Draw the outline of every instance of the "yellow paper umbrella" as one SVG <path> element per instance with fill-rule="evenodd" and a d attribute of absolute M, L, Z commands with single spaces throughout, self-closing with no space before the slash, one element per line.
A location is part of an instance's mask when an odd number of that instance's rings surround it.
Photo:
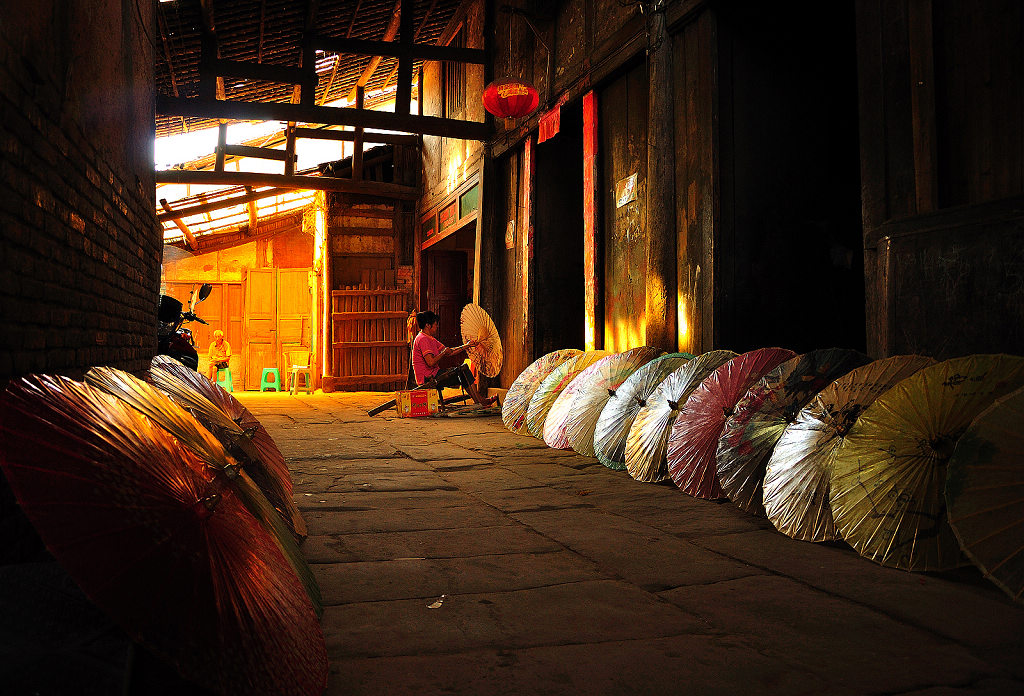
<path fill-rule="evenodd" d="M 614 470 L 624 470 L 626 466 L 625 452 L 628 435 L 637 414 L 647 404 L 647 400 L 665 378 L 694 357 L 687 353 L 674 353 L 655 358 L 635 371 L 616 391 L 615 395 L 610 397 L 597 421 L 594 436 L 594 449 L 599 462 Z"/>
<path fill-rule="evenodd" d="M 957 442 L 973 419 L 1000 397 L 1024 385 L 1024 358 L 1005 355 L 974 355 L 945 361 L 922 369 L 885 392 L 863 412 L 842 443 L 834 460 L 830 482 L 830 502 L 838 533 L 863 556 L 883 565 L 910 570 L 946 570 L 963 564 L 964 557 L 949 522 L 943 493 L 947 464 Z"/>
<path fill-rule="evenodd" d="M 932 358 L 906 354 L 875 361 L 851 371 L 825 387 L 785 430 L 769 460 L 763 486 L 765 512 L 777 529 L 793 538 L 816 542 L 829 541 L 837 538 L 829 500 L 829 477 L 833 461 L 840 445 L 861 412 L 879 396 L 900 381 L 935 362 Z"/>
<path fill-rule="evenodd" d="M 543 380 L 557 367 L 568 360 L 582 354 L 583 351 L 576 349 L 562 349 L 547 354 L 531 363 L 513 382 L 508 391 L 502 404 L 502 421 L 506 428 L 513 432 L 522 434 L 526 432 L 527 411 L 530 401 Z"/>
<path fill-rule="evenodd" d="M 667 445 L 669 434 L 675 420 L 690 394 L 699 387 L 702 381 L 721 365 L 738 355 L 729 350 L 716 350 L 697 356 L 668 376 L 651 395 L 647 402 L 637 415 L 627 437 L 626 452 L 626 469 L 634 479 L 643 482 L 657 482 L 668 478 Z"/>
<path fill-rule="evenodd" d="M 552 406 L 564 388 L 582 371 L 598 360 L 610 354 L 606 351 L 601 351 L 587 351 L 576 357 L 569 360 L 555 368 L 541 384 L 536 391 L 527 410 L 527 426 L 529 433 L 542 440 L 545 420 Z"/>
<path fill-rule="evenodd" d="M 821 389 L 852 369 L 870 362 L 867 356 L 849 349 L 831 348 L 812 351 L 786 361 L 768 373 L 739 400 L 733 413 L 727 420 L 716 451 L 717 474 L 722 490 L 731 501 L 750 513 L 763 515 L 763 484 L 767 463 L 776 444 L 786 428 Z"/>
<path fill-rule="evenodd" d="M 990 579 L 1016 601 L 1024 602 L 1024 387 L 998 400 L 975 419 L 958 442 L 949 463 L 945 495 L 948 507 L 950 523 L 965 552 Z"/>
<path fill-rule="evenodd" d="M 501 341 L 496 328 L 491 318 L 482 307 L 471 303 L 464 307 L 461 314 L 461 331 L 464 342 L 479 341 L 479 344 L 468 350 L 469 355 L 483 375 L 493 378 L 499 374 L 503 363 L 503 353 Z"/>

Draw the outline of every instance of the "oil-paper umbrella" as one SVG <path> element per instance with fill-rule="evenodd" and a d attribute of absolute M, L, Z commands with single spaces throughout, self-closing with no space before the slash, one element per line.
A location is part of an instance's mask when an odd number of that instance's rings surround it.
<path fill-rule="evenodd" d="M 842 538 L 863 556 L 883 565 L 910 570 L 945 570 L 964 564 L 964 557 L 948 520 L 944 492 L 947 464 L 958 440 L 975 418 L 998 398 L 1024 386 L 1024 358 L 1006 355 L 976 355 L 951 359 L 923 369 L 896 384 L 866 408 L 843 441 L 833 463 L 830 484 L 830 502 L 837 529 Z"/>
<path fill-rule="evenodd" d="M 274 537 L 285 557 L 305 587 L 318 616 L 322 614 L 322 602 L 319 586 L 289 527 L 252 479 L 226 451 L 221 443 L 188 412 L 155 387 L 123 371 L 110 367 L 93 367 L 86 375 L 86 383 L 116 398 L 140 412 L 176 438 L 179 444 L 189 449 L 198 459 L 215 472 L 236 470 L 228 479 L 246 507 Z"/>
<path fill-rule="evenodd" d="M 557 367 L 566 361 L 583 353 L 583 351 L 576 349 L 562 349 L 547 354 L 531 363 L 513 382 L 506 394 L 502 407 L 502 421 L 506 428 L 513 432 L 521 434 L 526 432 L 527 411 L 530 401 L 543 380 Z"/>
<path fill-rule="evenodd" d="M 719 482 L 725 495 L 737 505 L 751 513 L 763 515 L 763 482 L 767 464 L 775 445 L 788 425 L 795 420 L 798 413 L 819 391 L 836 379 L 855 368 L 871 361 L 867 356 L 849 349 L 830 348 L 813 351 L 790 359 L 768 373 L 740 399 L 732 416 L 728 418 L 719 441 L 716 457 Z"/>
<path fill-rule="evenodd" d="M 503 363 L 503 354 L 501 341 L 497 330 L 491 318 L 483 308 L 478 305 L 470 303 L 464 307 L 461 314 L 461 332 L 464 342 L 479 341 L 478 345 L 468 350 L 469 355 L 482 375 L 493 378 L 499 374 Z"/>
<path fill-rule="evenodd" d="M 181 405 L 221 441 L 227 451 L 239 461 L 292 529 L 298 542 L 308 534 L 305 522 L 293 501 L 290 474 L 281 453 L 273 439 L 255 416 L 227 391 L 192 370 L 165 356 L 158 355 L 153 358 L 147 379 Z"/>
<path fill-rule="evenodd" d="M 229 470 L 212 471 L 167 433 L 131 407 L 92 387 L 60 378 L 35 377 L 12 383 L 0 399 L 0 464 L 19 503 L 50 550 L 93 602 L 121 625 L 132 638 L 175 666 L 186 678 L 221 694 L 278 694 L 296 696 L 320 694 L 325 687 L 328 667 L 324 638 L 309 597 L 273 538 L 247 509 L 229 482 Z"/>
<path fill-rule="evenodd" d="M 614 470 L 626 470 L 626 446 L 628 434 L 637 414 L 647 404 L 647 400 L 664 379 L 694 357 L 687 353 L 674 353 L 658 357 L 642 366 L 629 376 L 609 399 L 598 418 L 594 434 L 594 453 L 602 464 Z"/>
<path fill-rule="evenodd" d="M 592 457 L 596 455 L 594 444 L 594 435 L 598 420 L 609 400 L 616 397 L 617 391 L 629 376 L 663 352 L 658 349 L 647 346 L 642 346 L 604 358 L 589 369 L 594 371 L 593 376 L 582 385 L 575 399 L 572 411 L 566 421 L 565 428 L 565 436 L 570 446 L 579 454 Z"/>
<path fill-rule="evenodd" d="M 829 479 L 833 461 L 841 443 L 861 413 L 879 396 L 900 381 L 935 362 L 932 358 L 912 355 L 905 355 L 882 359 L 854 369 L 825 387 L 784 431 L 769 460 L 763 486 L 764 504 L 767 515 L 778 530 L 793 538 L 815 542 L 829 541 L 837 538 L 829 500 Z"/>
<path fill-rule="evenodd" d="M 795 352 L 781 348 L 761 348 L 738 356 L 726 362 L 709 375 L 688 398 L 674 423 L 669 437 L 667 453 L 669 470 L 672 479 L 681 490 L 695 497 L 714 500 L 725 497 L 717 480 L 716 452 L 718 441 L 727 419 L 732 414 L 739 399 L 769 371 L 795 356 Z"/>
<path fill-rule="evenodd" d="M 609 378 L 620 383 L 635 369 L 661 352 L 646 345 L 623 352 L 609 355 L 594 363 L 578 374 L 562 391 L 551 407 L 544 424 L 543 439 L 548 446 L 557 449 L 571 449 L 572 445 L 569 436 L 570 421 L 578 416 L 591 419 L 595 423 L 609 395 L 607 384 Z M 602 396 L 597 403 L 592 403 L 592 399 L 580 398 L 585 394 L 589 395 L 596 391 Z M 626 375 L 618 374 L 623 370 L 628 370 Z"/>
<path fill-rule="evenodd" d="M 529 433 L 538 438 L 543 440 L 543 428 L 548 414 L 552 406 L 562 391 L 577 375 L 595 362 L 609 355 L 607 351 L 587 351 L 563 363 L 554 369 L 542 382 L 535 392 L 527 411 L 527 426 Z"/>
<path fill-rule="evenodd" d="M 985 575 L 1017 602 L 1024 602 L 1024 389 L 1018 389 L 997 401 L 976 417 L 967 430 L 959 439 L 949 463 L 945 493 L 950 523 L 964 551 Z"/>
<path fill-rule="evenodd" d="M 692 359 L 668 376 L 649 397 L 646 404 L 637 415 L 627 437 L 626 454 L 626 469 L 635 480 L 643 482 L 657 482 L 668 478 L 667 445 L 669 434 L 676 418 L 691 393 L 719 366 L 735 357 L 736 353 L 726 350 L 717 350 L 705 353 Z"/>

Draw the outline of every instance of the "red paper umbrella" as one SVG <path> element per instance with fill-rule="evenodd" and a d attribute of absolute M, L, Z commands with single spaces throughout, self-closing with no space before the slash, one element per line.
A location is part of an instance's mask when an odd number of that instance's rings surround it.
<path fill-rule="evenodd" d="M 671 477 L 679 488 L 690 495 L 706 499 L 717 499 L 725 496 L 717 480 L 716 453 L 719 439 L 728 417 L 732 414 L 739 399 L 768 372 L 796 355 L 792 350 L 778 348 L 762 348 L 738 356 L 723 364 L 707 377 L 689 397 L 674 424 L 668 442 L 668 464 Z"/>
<path fill-rule="evenodd" d="M 196 372 L 165 356 L 158 355 L 153 358 L 148 378 L 154 385 L 167 393 L 189 411 L 222 442 L 227 450 L 239 460 L 273 505 L 280 511 L 299 540 L 307 535 L 306 525 L 293 500 L 290 474 L 283 457 L 272 438 L 256 417 L 228 392 Z"/>
<path fill-rule="evenodd" d="M 322 693 L 328 670 L 325 642 L 310 599 L 273 538 L 245 507 L 228 481 L 230 471 L 213 472 L 151 421 L 116 399 L 93 388 L 58 378 L 28 378 L 11 385 L 0 400 L 3 470 L 19 503 L 53 554 L 97 606 L 107 612 L 130 636 L 173 664 L 188 679 L 224 695 L 255 694 L 302 696 Z"/>
<path fill-rule="evenodd" d="M 482 96 L 483 105 L 488 112 L 496 116 L 507 119 L 521 118 L 533 112 L 539 104 L 539 96 L 535 87 L 528 82 L 515 78 L 503 78 L 491 82 L 485 89 Z"/>
<path fill-rule="evenodd" d="M 855 368 L 871 362 L 867 356 L 849 349 L 832 348 L 813 351 L 790 359 L 768 373 L 739 400 L 733 414 L 727 420 L 716 451 L 717 474 L 723 491 L 728 498 L 748 512 L 764 515 L 763 498 L 763 485 L 767 464 L 776 444 L 789 424 L 794 422 L 799 412 L 816 394 L 833 381 Z"/>

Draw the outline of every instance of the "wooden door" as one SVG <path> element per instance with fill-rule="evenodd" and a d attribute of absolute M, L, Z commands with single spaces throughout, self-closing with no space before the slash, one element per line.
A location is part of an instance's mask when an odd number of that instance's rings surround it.
<path fill-rule="evenodd" d="M 231 367 L 233 380 L 238 386 L 244 382 L 246 362 L 240 357 L 245 354 L 242 326 L 242 283 L 211 283 L 212 291 L 206 300 L 196 305 L 196 314 L 208 324 L 193 322 L 186 325 L 192 332 L 199 357 L 199 371 L 205 375 L 208 363 L 207 356 L 209 346 L 213 339 L 212 334 L 217 329 L 223 330 L 232 350 Z M 168 282 L 165 293 L 179 299 L 187 309 L 190 291 L 198 292 L 201 282 Z"/>
<path fill-rule="evenodd" d="M 244 383 L 246 389 L 259 389 L 262 369 L 266 367 L 284 367 L 278 362 L 277 317 L 277 269 L 249 269 L 246 274 L 244 323 L 246 372 Z M 286 375 L 282 372 L 282 384 Z"/>
<path fill-rule="evenodd" d="M 278 367 L 286 364 L 284 355 L 289 351 L 311 350 L 312 342 L 311 328 L 312 298 L 310 293 L 309 280 L 310 269 L 279 269 L 277 280 L 277 307 Z"/>
<path fill-rule="evenodd" d="M 468 301 L 467 274 L 467 257 L 464 252 L 432 251 L 427 254 L 427 267 L 426 308 L 440 316 L 437 338 L 448 347 L 462 344 L 460 324 L 461 311 Z"/>

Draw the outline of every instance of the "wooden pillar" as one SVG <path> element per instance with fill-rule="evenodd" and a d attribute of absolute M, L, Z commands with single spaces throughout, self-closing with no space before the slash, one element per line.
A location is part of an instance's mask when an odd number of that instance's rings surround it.
<path fill-rule="evenodd" d="M 646 344 L 672 352 L 677 348 L 676 321 L 676 241 L 674 195 L 673 81 L 671 38 L 667 31 L 664 3 L 651 3 L 647 15 L 648 41 L 648 102 L 647 165 L 647 262 L 648 274 L 646 286 Z"/>
<path fill-rule="evenodd" d="M 218 141 L 216 149 L 215 172 L 224 172 L 226 149 L 227 120 L 220 120 L 218 127 Z"/>
<path fill-rule="evenodd" d="M 583 186 L 584 242 L 583 257 L 584 261 L 585 325 L 585 350 L 595 350 L 603 348 L 603 321 L 599 314 L 598 290 L 599 286 L 597 245 L 599 220 L 598 213 L 598 202 L 600 198 L 598 194 L 598 108 L 596 94 L 592 90 L 583 96 Z"/>
<path fill-rule="evenodd" d="M 524 332 L 524 344 L 526 348 L 526 360 L 531 363 L 534 358 L 533 341 L 534 331 L 533 327 L 534 299 L 533 293 L 534 209 L 536 157 L 535 135 L 529 135 L 525 141 L 522 165 L 522 229 L 519 236 L 521 246 L 522 270 L 520 287 L 523 299 L 522 308 L 522 324 Z"/>
<path fill-rule="evenodd" d="M 411 103 L 411 86 L 413 62 L 409 50 L 413 43 L 414 31 L 413 12 L 414 0 L 401 0 L 399 40 L 404 50 L 398 60 L 395 108 L 395 112 L 399 114 L 409 114 Z"/>
<path fill-rule="evenodd" d="M 362 180 L 363 174 L 363 163 L 364 129 L 361 127 L 356 127 L 354 140 L 352 162 L 352 179 L 356 181 Z M 364 86 L 357 84 L 356 91 L 356 109 L 361 110 L 364 108 Z"/>

